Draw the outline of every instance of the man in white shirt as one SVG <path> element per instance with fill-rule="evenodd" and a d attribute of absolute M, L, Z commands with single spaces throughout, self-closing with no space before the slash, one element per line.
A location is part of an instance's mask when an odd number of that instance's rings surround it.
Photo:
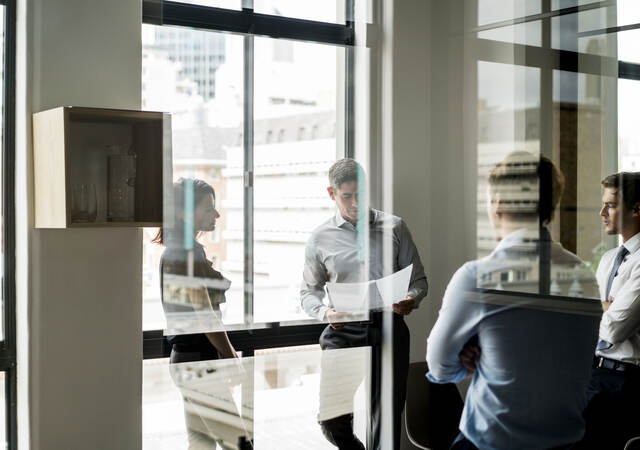
<path fill-rule="evenodd" d="M 400 440 L 401 415 L 404 407 L 409 360 L 409 331 L 404 321 L 404 316 L 410 314 L 427 294 L 428 286 L 423 266 L 407 225 L 401 218 L 364 206 L 362 199 L 364 172 L 361 166 L 350 157 L 338 161 L 330 168 L 328 194 L 337 206 L 337 213 L 315 229 L 307 243 L 301 293 L 301 306 L 309 316 L 331 323 L 320 336 L 320 345 L 324 351 L 366 346 L 379 339 L 381 330 L 374 319 L 369 322 L 350 322 L 348 313 L 336 310 L 330 299 L 325 299 L 325 286 L 327 282 L 340 283 L 353 283 L 378 279 L 413 265 L 407 296 L 393 304 L 393 335 L 383 337 L 393 342 L 393 388 L 394 448 L 399 448 Z M 337 416 L 324 414 L 322 406 L 326 399 L 321 397 L 321 412 L 319 420 L 323 433 L 329 441 L 341 450 L 364 450 L 363 445 L 353 433 L 352 415 L 343 411 Z M 373 448 L 379 448 L 380 395 L 377 383 L 372 382 L 371 409 L 371 439 Z M 350 376 L 349 369 L 341 365 L 335 368 L 331 377 L 324 369 L 321 375 L 321 392 L 330 379 L 344 380 Z M 385 264 L 385 248 L 388 244 L 392 253 L 391 264 Z M 353 392 L 337 401 L 352 403 Z M 374 373 L 380 369 L 374 357 L 372 362 Z M 379 313 L 371 312 L 371 319 L 379 318 Z M 322 364 L 327 370 L 330 364 Z"/>
<path fill-rule="evenodd" d="M 601 448 L 622 449 L 627 440 L 640 434 L 640 424 L 637 408 L 640 397 L 640 173 L 623 172 L 608 176 L 602 182 L 604 189 L 602 200 L 603 206 L 600 212 L 608 235 L 621 235 L 623 244 L 619 247 L 606 252 L 601 259 L 596 276 L 599 286 L 603 312 L 588 395 L 591 400 L 585 411 L 586 431 L 584 442 L 588 448 Z"/>

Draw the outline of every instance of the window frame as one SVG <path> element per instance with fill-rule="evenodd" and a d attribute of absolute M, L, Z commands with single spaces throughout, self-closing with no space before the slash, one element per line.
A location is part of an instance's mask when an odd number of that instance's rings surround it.
<path fill-rule="evenodd" d="M 552 18 L 585 11 L 616 6 L 615 0 L 608 0 L 558 9 L 552 9 L 550 0 L 541 0 L 541 13 L 470 27 L 470 33 L 475 34 L 484 31 L 536 21 L 541 21 L 541 46 L 536 46 L 498 41 L 476 37 L 473 43 L 476 57 L 474 62 L 489 62 L 536 68 L 540 70 L 540 148 L 552 148 L 553 136 L 553 115 L 548 113 L 553 108 L 553 71 L 563 71 L 584 74 L 605 75 L 601 69 L 604 62 L 612 62 L 610 57 L 552 48 L 551 41 L 552 30 L 551 23 Z M 560 298 L 549 293 L 550 284 L 549 243 L 544 241 L 539 260 L 539 297 Z M 640 64 L 623 61 L 617 59 L 617 79 L 640 80 Z M 576 37 L 623 32 L 640 28 L 640 23 L 579 32 Z M 469 19 L 473 24 L 477 24 L 477 15 L 478 0 L 475 0 L 473 14 Z M 513 59 L 496 57 L 496 54 L 505 55 L 504 51 L 494 51 L 510 49 Z M 506 294 L 523 294 L 517 291 L 502 290 Z M 571 251 L 576 250 L 562 242 L 563 245 Z"/>
<path fill-rule="evenodd" d="M 16 333 L 15 310 L 16 299 L 15 292 L 15 155 L 15 71 L 16 43 L 16 0 L 0 0 L 0 5 L 5 7 L 4 22 L 4 81 L 3 92 L 4 98 L 2 114 L 3 139 L 2 158 L 2 205 L 4 252 L 4 260 L 2 277 L 3 313 L 3 323 L 4 339 L 0 343 L 0 371 L 5 372 L 5 414 L 6 444 L 8 449 L 13 450 L 17 449 L 17 426 Z"/>
<path fill-rule="evenodd" d="M 254 237 L 253 230 L 254 201 L 253 196 L 253 118 L 254 36 L 334 45 L 345 47 L 344 100 L 344 148 L 346 157 L 354 157 L 355 128 L 354 123 L 354 61 L 355 25 L 353 20 L 354 0 L 345 0 L 345 24 L 339 24 L 257 13 L 253 11 L 253 0 L 242 0 L 242 10 L 235 10 L 162 0 L 142 0 L 142 23 L 160 26 L 181 26 L 201 30 L 242 34 L 244 41 L 244 91 L 245 99 L 243 111 L 244 189 L 244 286 L 253 286 L 254 265 L 253 254 Z M 232 345 L 246 356 L 253 356 L 254 350 L 299 345 L 316 344 L 326 324 L 316 322 L 301 324 L 294 322 L 255 323 L 253 317 L 254 291 L 245 289 L 244 304 L 245 329 L 228 332 Z M 171 348 L 161 330 L 143 330 L 143 359 L 165 358 L 169 356 Z"/>

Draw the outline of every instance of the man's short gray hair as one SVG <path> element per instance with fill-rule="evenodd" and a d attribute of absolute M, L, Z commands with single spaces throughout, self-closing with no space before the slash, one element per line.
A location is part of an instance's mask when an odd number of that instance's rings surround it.
<path fill-rule="evenodd" d="M 329 179 L 331 187 L 335 188 L 339 188 L 343 183 L 347 182 L 358 181 L 360 177 L 364 177 L 364 171 L 358 162 L 351 158 L 343 158 L 334 163 L 329 170 Z"/>

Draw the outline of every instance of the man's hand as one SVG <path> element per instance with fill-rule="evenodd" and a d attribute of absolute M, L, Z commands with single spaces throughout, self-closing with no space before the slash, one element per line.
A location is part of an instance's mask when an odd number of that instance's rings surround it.
<path fill-rule="evenodd" d="M 467 342 L 464 346 L 462 350 L 459 354 L 459 358 L 462 364 L 468 371 L 468 376 L 472 375 L 477 368 L 480 358 L 481 354 L 481 350 L 478 344 L 477 336 L 475 336 Z"/>
<path fill-rule="evenodd" d="M 410 314 L 412 310 L 416 308 L 415 300 L 412 296 L 407 295 L 406 299 L 393 304 L 392 309 L 394 313 L 402 315 L 406 315 Z"/>
<path fill-rule="evenodd" d="M 603 311 L 607 311 L 608 309 L 611 305 L 613 301 L 613 299 L 612 297 L 610 301 L 602 301 L 601 303 Z"/>
<path fill-rule="evenodd" d="M 350 320 L 351 314 L 344 312 L 337 312 L 334 308 L 326 311 L 325 315 L 325 319 L 329 322 L 331 327 L 336 330 L 340 329 L 344 327 L 344 322 Z"/>

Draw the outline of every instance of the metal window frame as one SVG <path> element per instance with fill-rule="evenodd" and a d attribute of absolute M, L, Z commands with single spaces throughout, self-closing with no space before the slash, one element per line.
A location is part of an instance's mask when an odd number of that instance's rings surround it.
<path fill-rule="evenodd" d="M 0 344 L 0 371 L 5 371 L 5 405 L 6 417 L 5 424 L 7 448 L 13 450 L 17 449 L 16 340 L 15 311 L 15 200 L 15 89 L 16 25 L 16 0 L 0 0 L 0 5 L 5 6 L 4 23 L 4 101 L 2 113 L 3 140 L 2 145 L 2 206 L 4 249 L 3 280 L 2 284 L 4 340 Z"/>
<path fill-rule="evenodd" d="M 253 11 L 253 0 L 242 0 L 242 10 L 234 10 L 161 0 L 142 0 L 142 21 L 147 24 L 188 27 L 196 29 L 242 34 L 244 42 L 244 98 L 243 121 L 244 175 L 244 307 L 245 325 L 250 329 L 228 333 L 232 344 L 245 355 L 253 355 L 254 349 L 281 347 L 316 343 L 325 324 L 291 325 L 277 323 L 261 324 L 259 329 L 251 329 L 255 324 L 253 319 L 254 293 L 253 263 L 254 241 L 253 229 L 254 207 L 253 187 L 254 169 L 253 164 L 254 148 L 253 141 L 254 35 L 339 46 L 345 47 L 345 127 L 344 140 L 345 156 L 354 157 L 355 130 L 354 119 L 354 51 L 353 46 L 355 41 L 354 0 L 345 0 L 345 25 L 257 13 Z M 143 359 L 149 359 L 167 357 L 171 348 L 162 334 L 162 330 L 148 330 L 143 332 Z"/>
<path fill-rule="evenodd" d="M 556 10 L 551 9 L 551 0 L 541 0 L 541 13 L 488 24 L 472 28 L 469 32 L 474 33 L 534 21 L 541 21 L 541 46 L 534 46 L 476 38 L 474 43 L 478 61 L 495 62 L 536 68 L 540 69 L 540 149 L 550 148 L 552 141 L 553 124 L 549 122 L 554 117 L 549 112 L 553 106 L 552 95 L 553 74 L 555 70 L 578 73 L 615 76 L 619 79 L 640 80 L 640 64 L 617 60 L 617 74 L 602 72 L 602 66 L 607 67 L 612 58 L 607 56 L 602 56 L 551 48 L 551 18 L 617 5 L 615 0 L 609 0 Z M 539 263 L 539 291 L 544 297 L 555 298 L 559 296 L 549 295 L 550 275 L 548 245 L 541 247 L 541 255 Z M 640 29 L 640 23 L 587 31 L 577 33 L 577 37 L 581 37 Z M 496 56 L 496 53 L 504 55 L 503 51 L 495 52 L 491 50 L 500 49 L 513 49 L 512 55 L 516 58 L 508 60 Z M 509 293 L 521 294 L 515 291 L 503 291 Z M 477 2 L 474 15 L 477 19 Z"/>

